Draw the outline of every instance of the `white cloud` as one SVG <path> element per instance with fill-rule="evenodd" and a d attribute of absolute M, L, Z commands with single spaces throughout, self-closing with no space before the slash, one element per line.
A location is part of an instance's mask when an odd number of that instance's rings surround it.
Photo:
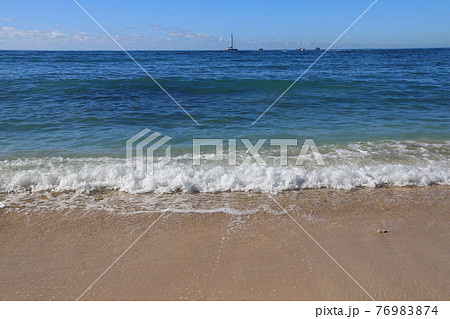
<path fill-rule="evenodd" d="M 89 34 L 85 32 L 80 32 L 64 33 L 57 30 L 23 30 L 12 27 L 2 26 L 4 27 L 0 27 L 0 49 L 81 49 L 85 49 L 84 45 L 91 48 L 95 45 L 101 46 L 107 43 L 107 39 L 102 34 Z"/>
<path fill-rule="evenodd" d="M 31 38 L 36 39 L 41 38 L 50 37 L 54 34 L 51 32 L 43 32 L 39 30 L 20 30 L 12 27 L 8 27 L 4 26 L 5 27 L 0 27 L 0 38 L 18 39 L 22 38 L 31 39 Z"/>
<path fill-rule="evenodd" d="M 6 26 L 0 27 L 0 49 L 12 50 L 16 49 L 35 50 L 121 50 L 106 34 L 99 31 L 88 30 L 84 31 L 76 31 L 65 33 L 56 28 L 47 30 L 24 30 Z M 138 49 L 143 50 L 188 50 L 192 49 L 219 50 L 224 49 L 228 44 L 228 38 L 217 37 L 208 33 L 187 31 L 173 27 L 167 27 L 160 25 L 153 25 L 152 28 L 167 30 L 167 34 L 156 36 L 128 33 L 120 33 L 120 36 L 116 35 L 111 31 L 112 35 L 125 49 L 130 50 Z M 310 43 L 284 42 L 257 40 L 245 38 L 237 38 L 237 47 L 242 50 L 247 49 L 256 49 L 260 47 L 267 49 L 294 49 L 298 47 L 305 47 L 312 48 L 316 46 L 324 47 L 324 43 Z"/>
<path fill-rule="evenodd" d="M 60 32 L 55 30 L 56 31 L 52 31 L 48 33 L 48 36 L 51 38 L 55 38 L 64 36 L 64 34 Z"/>
<path fill-rule="evenodd" d="M 168 34 L 169 36 L 178 38 L 196 40 L 200 40 L 217 39 L 210 34 L 206 33 L 193 32 L 180 30 L 181 31 L 173 31 Z"/>
<path fill-rule="evenodd" d="M 152 29 L 153 30 L 164 30 L 167 28 L 162 25 L 156 24 L 151 24 L 146 27 L 148 27 Z"/>
<path fill-rule="evenodd" d="M 1 20 L 7 22 L 11 21 L 11 18 L 4 18 Z"/>
<path fill-rule="evenodd" d="M 73 49 L 78 50 L 118 50 L 117 45 L 105 34 L 101 32 L 95 33 L 83 31 L 74 31 L 67 34 L 56 29 L 44 30 L 24 30 L 6 26 L 0 27 L 0 49 L 24 49 L 37 50 L 41 49 L 46 50 L 69 50 Z M 112 35 L 127 49 L 162 49 L 208 49 L 221 48 L 220 40 L 210 34 L 197 32 L 186 31 L 170 27 L 171 31 L 165 36 L 154 37 L 155 36 L 126 33 L 118 35 Z M 170 29 L 159 25 L 154 25 L 153 28 L 158 28 Z"/>

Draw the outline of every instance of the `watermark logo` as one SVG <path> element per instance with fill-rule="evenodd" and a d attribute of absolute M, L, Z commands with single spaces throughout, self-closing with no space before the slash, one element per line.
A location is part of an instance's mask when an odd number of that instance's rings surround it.
<path fill-rule="evenodd" d="M 216 160 L 222 161 L 228 159 L 228 165 L 232 166 L 247 165 L 253 163 L 264 166 L 268 165 L 260 152 L 263 146 L 268 146 L 279 149 L 279 160 L 278 162 L 280 166 L 288 166 L 288 147 L 299 149 L 299 144 L 297 139 L 260 139 L 253 143 L 248 139 L 192 139 L 192 165 L 197 166 L 209 161 Z M 171 146 L 167 145 L 165 149 L 165 156 L 155 157 L 155 151 L 160 148 L 173 138 L 169 136 L 163 136 L 161 133 L 145 129 L 126 141 L 126 153 L 127 165 L 152 176 L 156 168 L 160 168 L 168 164 L 171 160 Z M 316 162 L 316 165 L 323 166 L 325 163 L 316 145 L 312 139 L 306 139 L 302 145 L 298 155 L 295 155 L 295 166 L 300 166 L 306 161 Z M 243 145 L 242 151 L 245 157 L 239 163 L 237 157 L 237 144 L 239 143 Z M 224 147 L 224 141 L 227 141 L 228 148 L 226 153 Z M 208 152 L 205 152 L 205 148 L 208 148 Z"/>
<path fill-rule="evenodd" d="M 126 157 L 127 165 L 152 176 L 156 167 L 160 168 L 169 163 L 171 159 L 171 147 L 169 144 L 165 149 L 165 156 L 156 161 L 154 152 L 173 138 L 169 136 L 162 136 L 162 134 L 158 132 L 153 132 L 149 129 L 145 129 L 143 130 L 126 141 Z M 135 156 L 133 151 L 135 143 L 137 143 L 135 147 Z"/>
<path fill-rule="evenodd" d="M 237 162 L 237 139 L 228 139 L 228 163 L 230 166 L 247 165 L 253 162 L 264 166 L 268 164 L 266 162 L 259 152 L 262 147 L 267 141 L 267 139 L 259 139 L 254 145 L 249 139 L 240 139 L 246 149 L 245 153 L 248 154 L 244 160 L 240 163 Z M 224 139 L 193 139 L 193 165 L 200 165 L 202 157 L 206 160 L 223 160 L 226 155 L 224 152 Z M 326 165 L 317 147 L 312 139 L 306 139 L 303 144 L 295 163 L 296 166 L 302 166 L 305 160 L 314 161 L 320 166 Z M 288 166 L 288 147 L 298 147 L 298 139 L 270 139 L 269 145 L 272 147 L 279 147 L 279 162 L 281 166 Z M 210 146 L 215 148 L 215 154 L 209 158 L 204 154 L 201 153 L 201 146 Z"/>

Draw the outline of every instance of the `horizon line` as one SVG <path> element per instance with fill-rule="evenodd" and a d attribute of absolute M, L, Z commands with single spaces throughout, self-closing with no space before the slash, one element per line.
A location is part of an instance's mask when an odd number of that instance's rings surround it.
<path fill-rule="evenodd" d="M 55 51 L 88 52 L 123 52 L 122 50 L 116 49 L 0 49 L 0 51 Z M 394 48 L 390 47 L 372 48 L 342 48 L 330 49 L 329 51 L 356 50 L 415 50 L 413 49 L 420 50 L 445 49 L 450 49 L 450 46 L 446 47 L 406 47 Z M 219 52 L 226 51 L 226 49 L 130 49 L 126 51 L 130 51 L 190 51 L 204 51 Z M 297 49 L 276 48 L 278 49 L 267 49 L 259 50 L 259 48 L 254 49 L 238 49 L 238 51 L 301 51 Z M 307 51 L 320 51 L 313 48 L 304 50 Z M 321 52 L 326 49 L 320 49 Z"/>

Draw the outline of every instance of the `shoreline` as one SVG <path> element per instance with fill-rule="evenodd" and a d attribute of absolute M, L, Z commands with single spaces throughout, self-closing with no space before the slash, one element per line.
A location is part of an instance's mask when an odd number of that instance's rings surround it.
<path fill-rule="evenodd" d="M 76 300 L 107 267 L 163 213 L 162 217 L 148 231 L 80 300 L 370 300 L 369 296 L 265 193 L 232 193 L 144 194 L 134 195 L 111 191 L 88 194 L 64 193 L 0 194 L 0 240 L 0 300 Z M 351 191 L 331 189 L 316 189 L 280 192 L 272 195 L 289 214 L 376 300 L 446 300 L 450 297 L 449 284 L 449 229 L 450 186 L 359 188 Z M 176 200 L 170 209 L 164 212 Z"/>

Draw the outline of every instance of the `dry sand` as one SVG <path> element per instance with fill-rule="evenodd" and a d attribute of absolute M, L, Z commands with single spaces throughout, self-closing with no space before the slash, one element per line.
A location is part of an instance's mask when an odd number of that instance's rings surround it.
<path fill-rule="evenodd" d="M 81 300 L 370 300 L 369 296 L 266 194 L 236 193 L 184 194 L 117 263 L 82 296 Z M 321 189 L 284 192 L 273 196 L 355 279 L 375 300 L 448 300 L 450 296 L 449 186 L 429 187 L 362 189 L 351 191 Z M 154 194 L 132 195 L 114 192 L 106 192 L 86 195 L 69 193 L 0 194 L 0 234 L 0 300 L 76 300 L 152 222 L 182 194 L 158 196 Z M 241 215 L 220 212 L 220 206 L 234 213 L 252 212 Z M 381 234 L 378 229 L 388 231 Z"/>

